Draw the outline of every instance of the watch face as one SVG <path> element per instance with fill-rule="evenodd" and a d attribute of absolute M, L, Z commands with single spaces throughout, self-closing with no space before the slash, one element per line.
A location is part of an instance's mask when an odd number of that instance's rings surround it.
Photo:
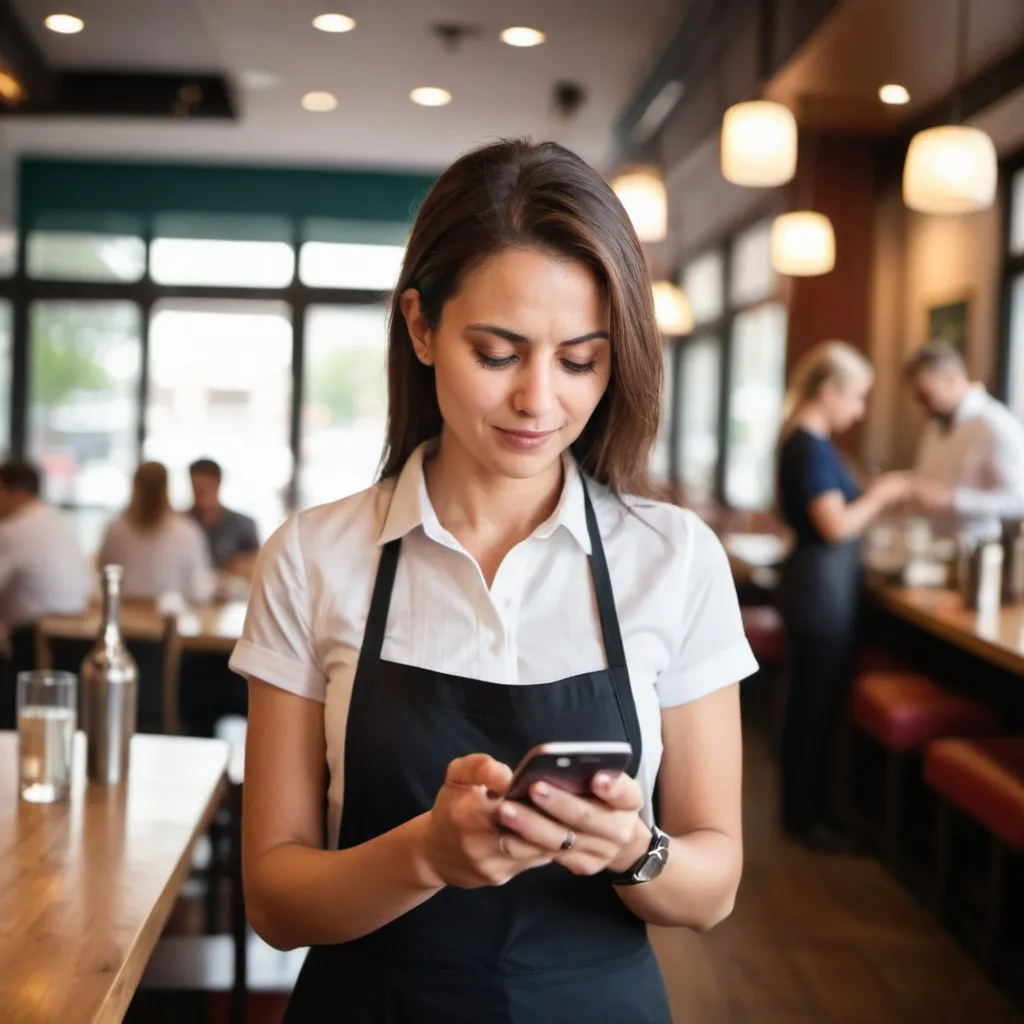
<path fill-rule="evenodd" d="M 656 846 L 649 852 L 646 860 L 636 872 L 636 878 L 642 882 L 648 882 L 658 877 L 663 870 L 668 858 L 669 850 L 669 837 L 664 833 L 658 833 Z"/>

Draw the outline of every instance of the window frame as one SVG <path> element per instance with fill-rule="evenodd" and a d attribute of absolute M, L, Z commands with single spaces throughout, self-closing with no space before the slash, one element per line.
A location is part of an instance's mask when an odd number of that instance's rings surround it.
<path fill-rule="evenodd" d="M 147 227 L 140 233 L 146 249 L 145 273 L 137 282 L 91 281 L 28 277 L 26 264 L 27 232 L 20 228 L 16 235 L 16 255 L 14 275 L 0 279 L 0 297 L 11 303 L 11 340 L 9 452 L 12 457 L 24 457 L 28 443 L 29 383 L 29 309 L 37 301 L 125 301 L 135 303 L 140 313 L 141 358 L 136 410 L 135 441 L 137 459 L 142 460 L 145 442 L 149 379 L 150 323 L 155 305 L 167 299 L 282 301 L 291 309 L 292 345 L 289 445 L 292 455 L 292 475 L 287 488 L 285 504 L 288 511 L 298 507 L 302 426 L 301 415 L 304 398 L 304 334 L 307 310 L 311 306 L 327 305 L 348 306 L 377 305 L 390 299 L 390 291 L 307 286 L 299 278 L 300 225 L 296 221 L 294 235 L 290 242 L 296 254 L 291 282 L 281 286 L 158 285 L 150 275 L 149 250 L 153 234 Z M 87 506 L 65 505 L 74 509 Z"/>
<path fill-rule="evenodd" d="M 1010 376 L 1015 353 L 1011 351 L 1012 337 L 1013 295 L 1014 286 L 1018 279 L 1024 278 L 1024 251 L 1014 255 L 1011 251 L 1011 234 L 1014 212 L 1013 204 L 1014 192 L 1013 184 L 1017 175 L 1024 175 L 1024 148 L 1002 163 L 1000 170 L 1003 198 L 1003 219 L 1002 244 L 1003 265 L 1001 281 L 1001 329 L 996 359 L 995 381 L 997 397 L 1006 404 L 1011 405 Z M 1024 352 L 1016 353 L 1017 358 L 1024 359 Z"/>

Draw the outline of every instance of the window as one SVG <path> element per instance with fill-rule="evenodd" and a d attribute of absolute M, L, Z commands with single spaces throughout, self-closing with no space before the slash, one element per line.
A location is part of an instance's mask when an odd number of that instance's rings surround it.
<path fill-rule="evenodd" d="M 11 342 L 12 324 L 12 309 L 9 301 L 0 299 L 0 451 L 7 452 L 10 438 Z"/>
<path fill-rule="evenodd" d="M 155 283 L 167 285 L 211 285 L 245 287 L 282 288 L 290 284 L 294 276 L 295 258 L 292 246 L 282 241 L 241 241 L 194 238 L 155 238 L 150 247 L 150 275 Z"/>
<path fill-rule="evenodd" d="M 83 541 L 90 551 L 96 548 L 104 519 L 125 505 L 137 459 L 138 394 L 141 357 L 139 308 L 130 302 L 53 301 L 34 302 L 29 310 L 29 370 L 28 453 L 44 472 L 44 493 L 49 502 L 93 508 L 79 520 Z"/>
<path fill-rule="evenodd" d="M 725 484 L 725 498 L 731 506 L 747 509 L 768 508 L 774 499 L 774 451 L 781 422 L 785 387 L 786 327 L 786 309 L 780 303 L 768 303 L 738 314 L 733 321 Z"/>
<path fill-rule="evenodd" d="M 14 228 L 0 228 L 0 278 L 10 278 L 16 270 L 17 254 L 17 237 Z"/>
<path fill-rule="evenodd" d="M 224 474 L 222 494 L 225 505 L 255 518 L 263 540 L 283 521 L 292 467 L 290 440 L 292 336 L 290 309 L 286 304 L 272 301 L 167 300 L 156 305 L 150 326 L 145 458 L 163 461 L 170 473 L 173 505 L 187 509 L 192 499 L 188 467 L 197 457 L 212 457 L 221 464 Z"/>
<path fill-rule="evenodd" d="M 775 287 L 775 277 L 772 269 L 770 239 L 771 221 L 761 221 L 737 236 L 732 243 L 732 257 L 729 290 L 730 305 L 745 306 L 762 301 L 770 297 Z"/>
<path fill-rule="evenodd" d="M 1008 404 L 1017 417 L 1024 420 L 1024 274 L 1020 274 L 1011 284 L 1010 303 L 1009 365 L 1008 370 L 1007 392 Z"/>
<path fill-rule="evenodd" d="M 668 483 L 671 479 L 671 425 L 675 381 L 674 364 L 674 344 L 663 344 L 664 369 L 662 403 L 659 421 L 659 430 L 651 460 L 651 476 L 656 483 Z"/>
<path fill-rule="evenodd" d="M 305 325 L 304 399 L 301 417 L 302 435 L 298 500 L 303 506 L 328 502 L 369 487 L 375 480 L 385 438 L 387 400 L 385 361 L 387 339 L 386 308 L 381 305 L 359 306 L 321 306 L 309 308 Z"/>
<path fill-rule="evenodd" d="M 677 426 L 677 450 L 680 463 L 678 476 L 685 488 L 687 502 L 709 501 L 714 495 L 716 465 L 719 454 L 718 428 L 721 363 L 721 348 L 718 338 L 705 336 L 696 338 L 682 348 L 679 369 L 679 387 L 680 403 Z"/>
<path fill-rule="evenodd" d="M 690 302 L 696 325 L 717 320 L 724 313 L 724 271 L 722 254 L 717 251 L 711 251 L 690 263 L 684 273 L 683 286 Z"/>
<path fill-rule="evenodd" d="M 1011 212 L 1011 218 L 1009 238 L 1011 256 L 1024 256 L 1024 167 L 1014 175 L 1012 182 L 1010 206 Z"/>
<path fill-rule="evenodd" d="M 141 238 L 133 236 L 79 232 L 33 231 L 28 234 L 26 241 L 26 270 L 29 278 L 44 279 L 107 282 L 136 282 L 144 276 L 146 255 L 144 242 Z"/>
<path fill-rule="evenodd" d="M 309 286 L 388 291 L 396 286 L 405 250 L 403 246 L 397 245 L 338 243 L 309 241 L 300 248 L 299 273 L 301 282 Z"/>

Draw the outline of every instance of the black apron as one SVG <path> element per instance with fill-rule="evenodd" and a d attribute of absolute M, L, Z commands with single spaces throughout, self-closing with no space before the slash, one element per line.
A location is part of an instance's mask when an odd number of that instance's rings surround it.
<path fill-rule="evenodd" d="M 555 864 L 523 873 L 504 886 L 471 890 L 448 888 L 377 931 L 349 943 L 311 948 L 286 1011 L 285 1024 L 569 1024 L 671 1024 L 661 976 L 641 920 L 627 909 L 605 877 L 577 877 Z M 555 741 L 629 740 L 635 753 L 630 772 L 635 775 L 641 755 L 641 736 L 604 552 L 590 499 L 584 486 L 586 517 L 592 549 L 590 560 L 608 668 L 540 685 L 495 684 L 385 661 L 380 656 L 402 540 L 383 547 L 354 683 L 346 731 L 343 806 L 338 847 L 349 848 L 367 841 L 430 809 L 452 759 L 482 751 L 513 767 L 534 744 Z"/>

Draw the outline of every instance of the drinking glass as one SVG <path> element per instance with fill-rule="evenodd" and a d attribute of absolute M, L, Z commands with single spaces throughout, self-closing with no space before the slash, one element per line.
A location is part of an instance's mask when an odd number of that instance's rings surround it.
<path fill-rule="evenodd" d="M 18 723 L 20 792 L 23 799 L 35 803 L 50 803 L 66 799 L 70 788 L 71 778 L 73 741 L 77 718 L 77 678 L 73 673 L 58 671 L 26 671 L 17 675 L 17 719 Z"/>

